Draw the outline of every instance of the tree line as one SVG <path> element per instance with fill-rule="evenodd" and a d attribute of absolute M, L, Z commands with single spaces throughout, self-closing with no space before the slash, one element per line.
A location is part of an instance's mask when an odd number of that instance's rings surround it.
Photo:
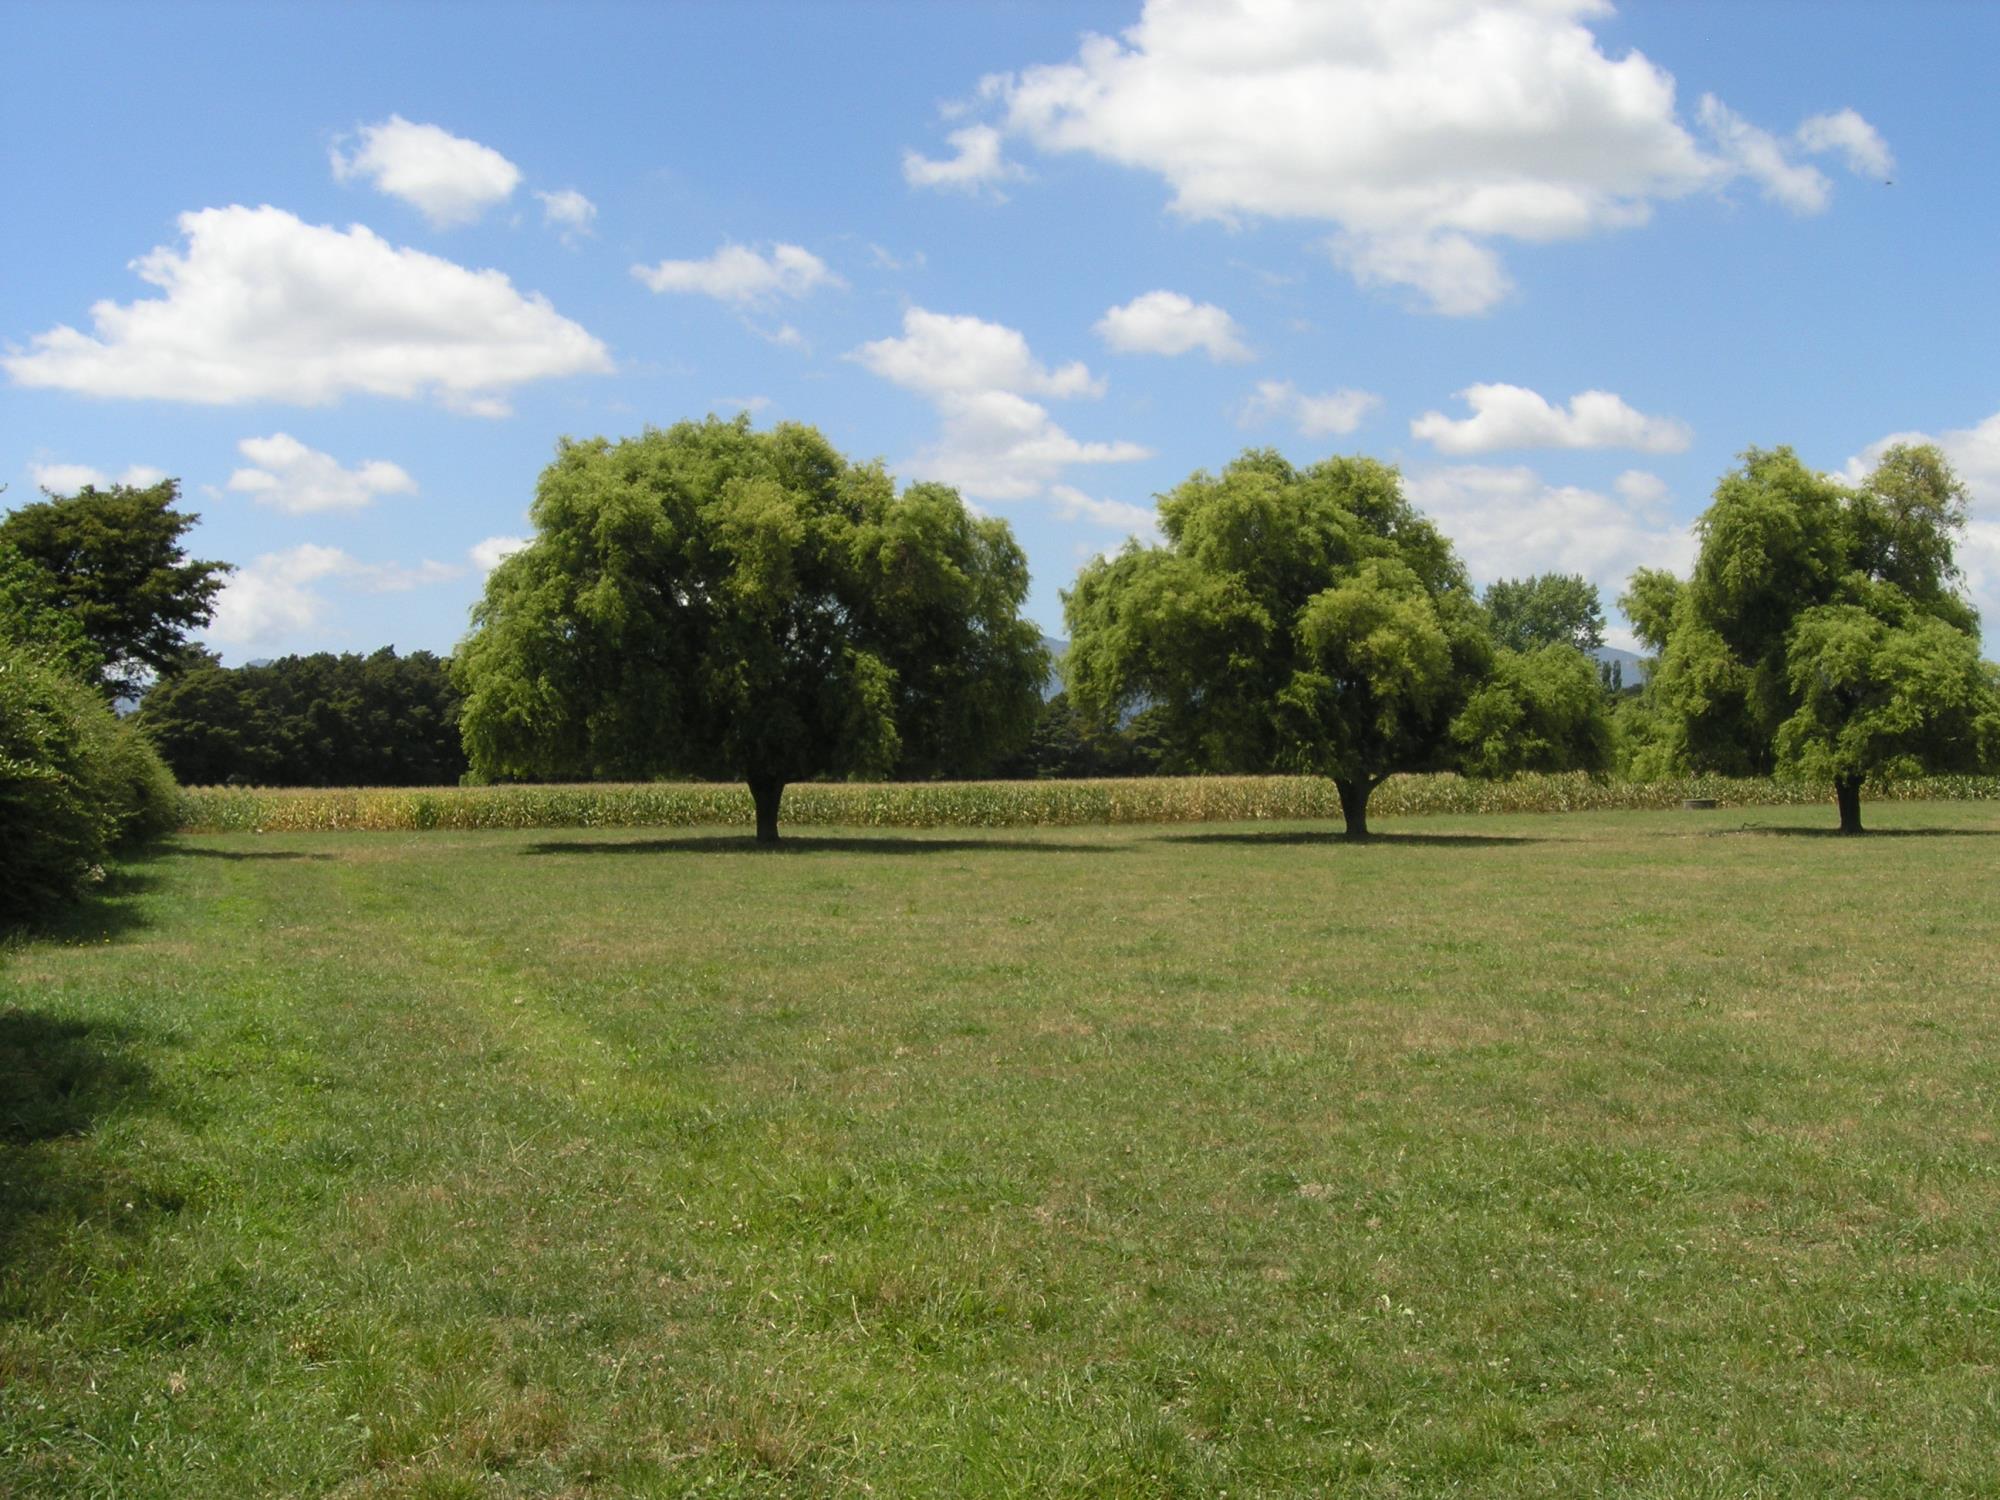
<path fill-rule="evenodd" d="M 1718 483 L 1690 578 L 1641 568 L 1619 602 L 1654 659 L 1644 690 L 1618 694 L 1587 653 L 1603 641 L 1595 587 L 1567 574 L 1501 581 L 1476 595 L 1449 540 L 1408 502 L 1395 468 L 1361 456 L 1297 466 L 1271 450 L 1251 450 L 1159 497 L 1161 541 L 1091 562 L 1062 599 L 1070 640 L 1058 695 L 1044 699 L 1051 663 L 1038 631 L 1023 619 L 1027 563 L 1004 521 L 974 515 L 947 486 L 897 486 L 881 465 L 851 463 L 811 427 L 709 418 L 620 440 L 563 441 L 536 486 L 533 540 L 494 569 L 454 657 L 316 654 L 228 670 L 187 639 L 209 616 L 228 565 L 186 559 L 174 482 L 48 498 L 0 520 L 0 635 L 14 679 L 88 684 L 101 704 L 147 689 L 135 721 L 117 732 L 191 781 L 315 785 L 689 776 L 747 783 L 761 840 L 776 839 L 784 787 L 803 778 L 1280 771 L 1324 776 L 1336 783 L 1349 836 L 1365 836 L 1369 795 L 1390 774 L 1448 770 L 1478 777 L 1561 770 L 1799 775 L 1833 787 L 1843 831 L 1860 831 L 1860 790 L 1870 778 L 2000 767 L 2000 670 L 1978 657 L 1978 623 L 1953 560 L 1967 494 L 1936 448 L 1893 447 L 1858 485 L 1809 469 L 1789 449 L 1752 450 Z M 64 779 L 13 710 L 0 764 L 0 816 L 21 818 Z"/>

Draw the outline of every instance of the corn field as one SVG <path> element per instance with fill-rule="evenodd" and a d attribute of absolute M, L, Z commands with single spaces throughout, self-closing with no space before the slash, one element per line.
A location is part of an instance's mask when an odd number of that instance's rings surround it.
<path fill-rule="evenodd" d="M 742 784 L 656 783 L 365 789 L 183 788 L 179 798 L 178 829 L 188 833 L 750 826 L 755 822 L 750 794 Z M 787 788 L 782 821 L 789 827 L 972 828 L 1340 819 L 1334 784 L 1323 778 L 1271 776 L 884 784 L 800 783 Z M 1370 816 L 1665 809 L 1691 798 L 1712 798 L 1722 807 L 1828 804 L 1830 789 L 1801 782 L 1702 776 L 1650 782 L 1595 781 L 1581 774 L 1524 776 L 1502 782 L 1443 775 L 1392 777 L 1375 792 Z M 1902 780 L 1867 789 L 1869 800 L 2000 800 L 2000 777 L 1945 776 Z"/>

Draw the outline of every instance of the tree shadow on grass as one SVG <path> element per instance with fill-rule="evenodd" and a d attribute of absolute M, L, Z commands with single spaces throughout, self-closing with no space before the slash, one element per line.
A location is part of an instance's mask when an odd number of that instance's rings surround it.
<path fill-rule="evenodd" d="M 1550 842 L 1544 837 L 1529 835 L 1507 836 L 1446 833 L 1370 833 L 1360 840 L 1349 840 L 1341 830 L 1314 831 L 1277 830 L 1265 832 L 1224 832 L 1158 835 L 1156 841 L 1189 844 L 1238 844 L 1272 846 L 1344 847 L 1403 846 L 1448 848 L 1459 847 L 1511 847 Z"/>
<path fill-rule="evenodd" d="M 0 939 L 53 942 L 73 945 L 104 943 L 144 925 L 146 920 L 138 898 L 159 884 L 156 876 L 142 868 L 143 860 L 123 864 L 108 871 L 101 880 L 87 887 L 77 899 L 32 913 L 9 924 L 0 924 Z M 0 941 L 0 961 L 4 961 L 7 945 Z"/>
<path fill-rule="evenodd" d="M 662 838 L 608 842 L 592 841 L 545 841 L 528 846 L 524 852 L 531 855 L 633 855 L 682 853 L 775 855 L 822 853 L 921 855 L 989 853 L 1104 854 L 1123 852 L 1122 846 L 1111 844 L 1084 844 L 1014 839 L 818 836 L 785 836 L 775 844 L 760 843 L 750 836 L 723 835 Z"/>
<path fill-rule="evenodd" d="M 1859 834 L 1845 834 L 1836 826 L 1795 826 L 1760 824 L 1744 824 L 1734 828 L 1707 831 L 1711 837 L 1750 835 L 1865 841 L 1882 839 L 2000 837 L 2000 828 L 1866 828 Z"/>
<path fill-rule="evenodd" d="M 232 850 L 177 844 L 162 849 L 160 853 L 166 857 L 216 859 L 230 861 L 257 861 L 330 860 L 335 857 L 327 853 L 283 850 Z"/>
<path fill-rule="evenodd" d="M 134 1030 L 112 1024 L 55 1017 L 33 1011 L 0 1011 L 0 1263 L 16 1273 L 33 1273 L 39 1255 L 53 1252 L 72 1226 L 121 1206 L 130 1210 L 136 1189 L 122 1174 L 96 1163 L 79 1141 L 107 1117 L 149 1107 L 153 1092 L 150 1070 L 133 1054 L 142 1039 Z"/>

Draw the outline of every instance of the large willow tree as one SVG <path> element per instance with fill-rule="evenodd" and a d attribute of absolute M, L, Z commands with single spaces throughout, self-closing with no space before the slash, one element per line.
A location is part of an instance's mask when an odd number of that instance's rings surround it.
<path fill-rule="evenodd" d="M 1659 661 L 1646 690 L 1657 738 L 1640 753 L 1641 769 L 1791 775 L 1832 784 L 1842 833 L 1861 833 L 1860 791 L 1867 779 L 1990 768 L 2000 761 L 2000 684 L 1980 658 L 1978 617 L 1961 590 L 1953 544 L 1965 521 L 1965 490 L 1936 447 L 1892 446 L 1858 487 L 1806 467 L 1789 448 L 1747 451 L 1740 466 L 1723 477 L 1697 527 L 1702 545 L 1691 579 L 1641 569 L 1622 605 Z"/>
<path fill-rule="evenodd" d="M 974 518 L 950 488 L 916 484 L 899 497 L 881 466 L 850 464 L 813 428 L 787 423 L 767 432 L 713 418 L 620 441 L 565 442 L 541 477 L 532 511 L 534 540 L 494 569 L 457 656 L 466 751 L 477 774 L 518 778 L 690 776 L 747 781 L 755 804 L 758 840 L 776 841 L 783 789 L 790 782 L 825 775 L 966 775 L 1016 747 L 1031 728 L 1048 662 L 1037 630 L 1018 615 L 1029 584 L 1025 559 L 1003 521 Z"/>
<path fill-rule="evenodd" d="M 1199 472 L 1159 501 L 1163 546 L 1129 548 L 1085 568 L 1064 603 L 1072 643 L 1065 664 L 1071 696 L 1092 716 L 1113 717 L 1150 705 L 1182 764 L 1226 772 L 1288 771 L 1330 777 L 1336 784 L 1348 836 L 1365 838 L 1368 797 L 1390 774 L 1455 769 L 1498 775 L 1520 770 L 1599 769 L 1608 757 L 1608 736 L 1593 664 L 1567 645 L 1521 655 L 1499 649 L 1448 540 L 1406 501 L 1395 469 L 1365 457 L 1331 458 L 1301 470 L 1269 450 L 1246 452 L 1216 476 Z"/>

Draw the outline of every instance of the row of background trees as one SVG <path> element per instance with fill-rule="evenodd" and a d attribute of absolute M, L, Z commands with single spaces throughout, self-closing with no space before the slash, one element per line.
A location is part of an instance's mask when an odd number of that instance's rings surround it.
<path fill-rule="evenodd" d="M 1448 540 L 1407 502 L 1394 469 L 1360 456 L 1300 467 L 1260 449 L 1160 497 L 1162 542 L 1091 563 L 1064 599 L 1070 643 L 1054 698 L 1046 643 L 1022 618 L 1027 563 L 1003 522 L 973 516 L 950 489 L 920 483 L 899 494 L 880 465 L 849 463 L 812 428 L 707 419 L 619 441 L 564 442 L 536 488 L 533 543 L 494 570 L 456 657 L 317 654 L 227 670 L 187 638 L 209 616 L 228 565 L 187 559 L 174 482 L 48 498 L 0 520 L 0 640 L 9 654 L 114 701 L 144 694 L 134 722 L 184 781 L 410 786 L 471 779 L 742 778 L 753 791 L 760 837 L 774 838 L 784 785 L 800 778 L 1288 771 L 1329 776 L 1338 785 L 1350 835 L 1365 834 L 1368 795 L 1388 774 L 1445 770 L 1492 777 L 1533 770 L 1795 774 L 1833 787 L 1844 830 L 1857 831 L 1863 781 L 1919 772 L 1991 770 L 2000 764 L 2000 672 L 1978 657 L 1978 624 L 1952 559 L 1966 494 L 1935 448 L 1893 448 L 1858 486 L 1808 469 L 1788 449 L 1753 450 L 1718 484 L 1690 579 L 1642 568 L 1620 602 L 1655 659 L 1644 691 L 1611 692 L 1588 653 L 1603 642 L 1595 588 L 1571 575 L 1500 581 L 1476 596 Z M 10 728 L 0 798 L 16 811 L 47 791 L 19 726 Z"/>

